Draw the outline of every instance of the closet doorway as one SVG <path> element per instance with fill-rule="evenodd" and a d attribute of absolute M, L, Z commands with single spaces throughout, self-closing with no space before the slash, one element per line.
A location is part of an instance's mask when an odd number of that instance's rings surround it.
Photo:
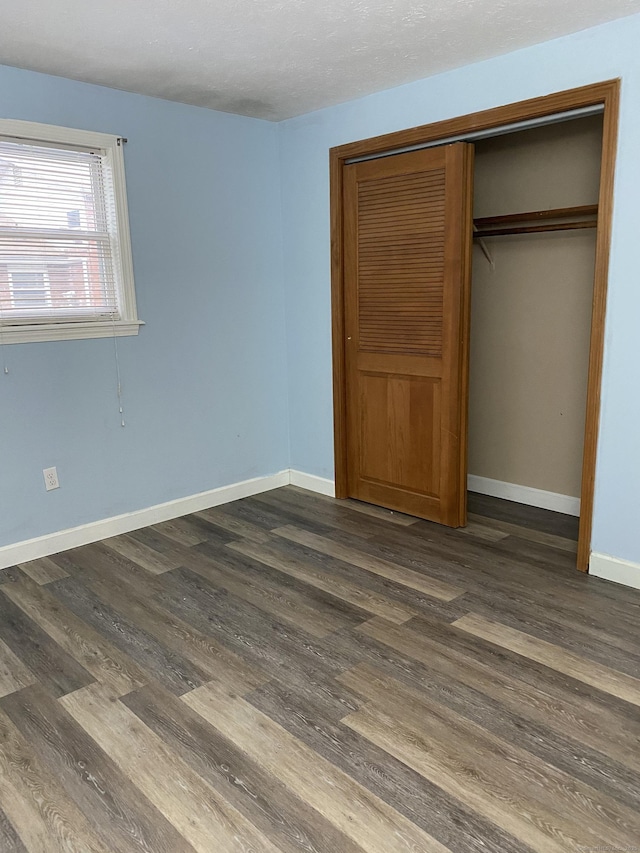
<path fill-rule="evenodd" d="M 336 496 L 357 498 L 455 526 L 466 524 L 470 291 L 469 287 L 472 227 L 489 269 L 495 262 L 489 243 L 519 243 L 511 234 L 538 236 L 559 228 L 575 234 L 595 227 L 595 270 L 590 329 L 581 345 L 588 354 L 588 372 L 567 421 L 572 420 L 587 395 L 580 493 L 579 569 L 588 570 L 598 422 L 619 81 L 611 81 L 348 145 L 331 150 L 332 266 Z M 578 128 L 578 119 L 602 126 L 598 205 L 569 196 L 570 204 L 554 203 L 497 216 L 476 215 L 473 223 L 470 202 L 470 167 L 475 142 L 482 162 L 478 186 L 492 189 L 485 173 L 492 158 L 499 163 L 500 136 L 539 126 L 538 137 L 547 125 L 570 122 Z M 503 443 L 495 436 L 484 443 L 472 440 L 471 456 L 476 476 L 492 482 L 492 444 Z M 510 252 L 499 248 L 500 268 L 493 294 L 473 310 L 493 322 L 490 304 L 503 286 Z M 403 257 L 419 256 L 426 289 L 421 289 L 401 262 Z M 471 423 L 493 417 L 499 425 L 500 411 L 475 405 L 472 394 Z M 575 457 L 581 441 L 573 441 L 573 463 L 567 460 L 564 483 L 579 479 Z M 492 371 L 474 367 L 472 383 L 482 393 Z M 446 172 L 437 166 L 437 157 L 453 159 L 457 149 L 458 168 Z M 445 188 L 444 193 L 415 191 L 411 187 L 412 174 L 420 186 Z M 416 241 L 417 225 L 427 237 L 426 249 Z M 482 284 L 490 287 L 490 273 L 485 269 Z M 385 314 L 385 298 L 394 308 Z M 584 299 L 577 313 L 585 314 Z M 532 377 L 537 366 L 529 364 Z"/>
<path fill-rule="evenodd" d="M 474 192 L 475 235 L 471 297 L 468 456 L 468 491 L 518 502 L 525 518 L 540 518 L 578 538 L 578 522 L 529 511 L 528 507 L 537 507 L 579 517 L 597 220 L 602 138 L 602 114 L 597 114 L 478 141 L 475 145 Z M 518 507 L 502 505 L 474 496 L 469 507 L 488 505 L 520 515 Z"/>

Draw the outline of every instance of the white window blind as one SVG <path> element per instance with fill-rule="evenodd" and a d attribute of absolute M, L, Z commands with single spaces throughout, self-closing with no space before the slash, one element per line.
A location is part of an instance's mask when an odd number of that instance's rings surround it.
<path fill-rule="evenodd" d="M 112 243 L 109 222 L 115 219 L 104 177 L 104 157 L 99 154 L 0 141 L 0 293 L 3 322 L 8 323 L 28 319 L 32 322 L 60 317 L 66 320 L 119 316 Z M 33 286 L 16 288 L 16 278 L 23 283 L 30 278 Z M 42 284 L 48 278 L 48 288 Z"/>
<path fill-rule="evenodd" d="M 118 334 L 136 334 L 138 324 L 136 316 L 125 197 L 123 160 L 117 137 L 36 125 L 28 138 L 3 133 L 3 124 L 15 124 L 28 132 L 27 123 L 0 121 L 0 330 L 5 341 L 17 334 L 16 340 L 44 340 L 65 337 L 95 337 L 112 333 L 119 326 Z M 84 144 L 67 141 L 79 136 Z M 90 144 L 92 135 L 99 145 Z"/>

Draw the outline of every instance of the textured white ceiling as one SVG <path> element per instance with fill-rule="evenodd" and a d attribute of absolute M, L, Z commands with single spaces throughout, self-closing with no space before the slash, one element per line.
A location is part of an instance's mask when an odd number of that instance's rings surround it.
<path fill-rule="evenodd" d="M 286 118 L 586 28 L 640 11 L 639 0 L 376 0 L 0 0 L 0 63 L 235 113 L 275 120 Z"/>

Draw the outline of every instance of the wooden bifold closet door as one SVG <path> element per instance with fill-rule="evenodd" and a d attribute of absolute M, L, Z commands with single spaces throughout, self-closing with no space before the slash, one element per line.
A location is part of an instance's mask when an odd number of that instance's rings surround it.
<path fill-rule="evenodd" d="M 472 229 L 473 146 L 464 142 L 346 165 L 343 183 L 348 494 L 352 497 L 455 527 L 466 524 L 466 437 L 470 268 Z"/>

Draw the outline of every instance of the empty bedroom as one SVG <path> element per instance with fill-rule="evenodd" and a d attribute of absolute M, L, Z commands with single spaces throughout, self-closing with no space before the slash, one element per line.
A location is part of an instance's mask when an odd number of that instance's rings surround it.
<path fill-rule="evenodd" d="M 640 0 L 378 2 L 289 0 L 239 3 L 6 0 L 0 11 L 0 853 L 311 853 L 551 853 L 640 849 L 640 348 L 637 268 L 640 126 Z"/>

